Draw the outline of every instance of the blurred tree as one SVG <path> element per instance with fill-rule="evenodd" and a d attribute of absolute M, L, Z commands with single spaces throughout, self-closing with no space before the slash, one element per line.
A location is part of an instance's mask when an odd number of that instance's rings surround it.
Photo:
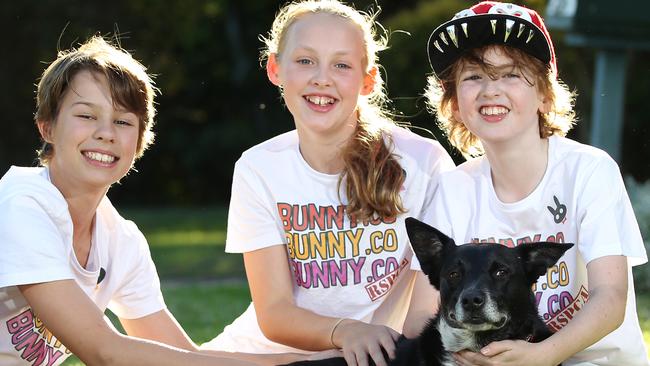
<path fill-rule="evenodd" d="M 117 185 L 111 192 L 112 199 L 126 204 L 185 205 L 225 203 L 229 197 L 233 163 L 245 149 L 270 137 L 293 128 L 291 116 L 284 107 L 276 88 L 268 82 L 259 61 L 260 35 L 268 32 L 275 13 L 285 1 L 187 0 L 116 0 L 108 3 L 93 0 L 0 1 L 0 30 L 5 37 L 5 51 L 0 70 L 0 84 L 6 87 L 0 106 L 4 113 L 0 138 L 0 174 L 11 165 L 35 165 L 35 151 L 40 145 L 33 119 L 35 83 L 44 67 L 56 57 L 57 50 L 76 46 L 91 35 L 117 33 L 123 47 L 129 50 L 153 72 L 162 94 L 158 99 L 157 141 L 135 166 L 139 173 L 126 177 L 124 187 Z M 456 12 L 473 4 L 470 0 L 358 0 L 353 2 L 358 9 L 373 11 L 380 5 L 382 10 L 378 17 L 389 33 L 391 48 L 380 55 L 389 94 L 401 119 L 430 130 L 439 140 L 444 141 L 421 97 L 430 68 L 426 56 L 426 42 L 432 29 Z M 642 180 L 650 178 L 648 141 L 650 133 L 643 108 L 650 76 L 647 53 L 636 53 L 633 58 L 628 86 L 623 164 L 625 171 Z M 593 55 L 591 50 L 566 48 L 562 42 L 562 34 L 553 34 L 562 78 L 579 91 L 578 108 L 581 120 L 573 136 L 584 142 L 588 125 Z M 522 2 L 544 14 L 545 0 Z"/>

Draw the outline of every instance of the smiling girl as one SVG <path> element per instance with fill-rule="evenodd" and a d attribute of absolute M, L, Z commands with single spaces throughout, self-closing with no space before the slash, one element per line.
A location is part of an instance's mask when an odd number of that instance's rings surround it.
<path fill-rule="evenodd" d="M 244 152 L 235 167 L 228 224 L 227 251 L 243 253 L 253 305 L 204 348 L 260 353 L 312 351 L 341 348 L 348 365 L 367 365 L 370 356 L 377 365 L 385 365 L 382 348 L 392 357 L 398 332 L 416 336 L 437 307 L 435 292 L 415 265 L 404 226 L 405 216 L 425 217 L 437 185 L 438 173 L 453 166 L 451 159 L 437 142 L 417 136 L 392 122 L 382 108 L 385 98 L 381 76 L 378 71 L 377 53 L 386 47 L 385 40 L 376 36 L 373 18 L 337 1 L 297 1 L 282 8 L 274 22 L 263 53 L 268 79 L 279 88 L 295 124 L 294 130 L 271 139 Z"/>

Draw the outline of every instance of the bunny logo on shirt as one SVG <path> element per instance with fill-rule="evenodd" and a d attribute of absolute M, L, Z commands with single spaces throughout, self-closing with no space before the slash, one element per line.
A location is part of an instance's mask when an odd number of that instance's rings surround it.
<path fill-rule="evenodd" d="M 365 281 L 364 287 L 369 298 L 373 301 L 387 294 L 403 270 L 409 268 L 410 260 L 401 257 L 400 244 L 394 223 L 398 220 L 394 217 L 384 218 L 380 217 L 364 220 L 358 220 L 353 217 L 347 220 L 346 205 L 330 206 L 319 206 L 313 203 L 301 204 L 277 203 L 278 212 L 285 232 L 291 268 L 297 285 L 304 288 L 325 288 L 357 285 Z"/>
<path fill-rule="evenodd" d="M 555 207 L 547 206 L 547 208 L 552 215 L 553 215 L 554 221 L 557 224 L 564 223 L 566 219 L 567 212 L 567 208 L 566 205 L 562 204 L 558 198 L 554 195 L 553 198 L 555 205 Z"/>
<path fill-rule="evenodd" d="M 46 329 L 42 321 L 33 314 L 32 310 L 28 308 L 21 313 L 6 321 L 6 326 L 10 336 L 12 345 L 17 352 L 23 351 L 19 356 L 26 361 L 31 362 L 33 366 L 47 365 L 48 366 L 56 364 L 58 359 L 62 356 L 70 354 L 70 351 L 65 348 L 53 335 L 50 331 Z"/>

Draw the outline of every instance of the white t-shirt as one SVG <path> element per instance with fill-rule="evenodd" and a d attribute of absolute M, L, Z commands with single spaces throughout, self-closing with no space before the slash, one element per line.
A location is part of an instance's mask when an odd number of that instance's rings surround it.
<path fill-rule="evenodd" d="M 82 268 L 75 256 L 72 244 L 73 226 L 66 201 L 56 187 L 50 183 L 47 169 L 12 167 L 0 181 L 0 366 L 38 365 L 60 365 L 71 353 L 46 328 L 42 321 L 36 317 L 18 289 L 17 285 L 73 279 L 102 312 L 108 308 L 121 318 L 133 319 L 148 315 L 165 308 L 158 277 L 144 236 L 133 223 L 122 218 L 113 207 L 107 197 L 103 198 L 96 212 L 92 243 L 87 268 Z"/>
<path fill-rule="evenodd" d="M 610 255 L 628 256 L 629 272 L 628 295 L 624 322 L 619 328 L 595 344 L 566 361 L 563 365 L 597 365 L 626 366 L 649 365 L 637 316 L 631 266 L 645 263 L 647 258 L 640 232 L 617 164 L 603 151 L 562 137 L 552 136 L 549 140 L 548 162 L 545 174 L 538 186 L 526 198 L 514 203 L 503 203 L 498 199 L 492 184 L 489 162 L 486 157 L 473 159 L 442 175 L 434 206 L 436 215 L 430 220 L 431 224 L 454 239 L 457 244 L 472 242 L 494 242 L 509 246 L 515 246 L 523 242 L 538 241 L 576 243 L 544 276 L 540 277 L 534 289 L 540 314 L 550 328 L 558 330 L 574 317 L 588 299 L 587 265 L 591 260 Z"/>
<path fill-rule="evenodd" d="M 295 130 L 273 138 L 244 152 L 235 166 L 229 214 L 226 251 L 234 254 L 277 245 L 287 244 L 289 267 L 294 279 L 294 299 L 298 306 L 326 316 L 350 318 L 376 324 L 383 324 L 400 331 L 408 309 L 415 272 L 411 271 L 414 259 L 404 227 L 404 217 L 413 216 L 422 219 L 432 200 L 439 173 L 454 166 L 453 162 L 438 142 L 423 138 L 403 128 L 395 127 L 390 129 L 395 153 L 407 175 L 401 194 L 402 202 L 408 212 L 391 219 L 379 219 L 368 222 L 351 222 L 342 203 L 348 201 L 342 192 L 340 199 L 337 187 L 339 176 L 320 173 L 307 164 L 299 151 L 298 138 Z M 258 326 L 254 310 L 252 305 L 216 338 L 205 344 L 202 348 L 256 353 L 299 352 L 303 351 L 273 342 L 265 338 Z M 272 271 L 286 269 L 268 268 Z"/>

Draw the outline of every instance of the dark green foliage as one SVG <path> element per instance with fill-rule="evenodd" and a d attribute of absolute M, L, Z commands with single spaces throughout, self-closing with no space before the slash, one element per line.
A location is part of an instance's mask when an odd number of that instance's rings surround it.
<path fill-rule="evenodd" d="M 94 34 L 118 33 L 123 47 L 129 50 L 153 72 L 162 94 L 158 99 L 157 141 L 136 165 L 138 172 L 124 179 L 124 187 L 117 185 L 111 190 L 111 198 L 120 203 L 170 205 L 218 204 L 228 202 L 233 164 L 245 149 L 270 137 L 293 128 L 291 117 L 282 104 L 277 89 L 268 82 L 258 59 L 261 43 L 257 38 L 269 30 L 275 12 L 284 1 L 180 0 L 161 1 L 149 0 L 81 1 L 82 0 L 0 1 L 0 30 L 4 36 L 4 49 L 0 71 L 0 84 L 5 89 L 0 104 L 3 116 L 0 138 L 0 174 L 11 165 L 35 165 L 35 151 L 40 144 L 33 120 L 35 83 L 46 64 L 55 58 L 57 50 L 74 46 Z M 475 3 L 469 0 L 359 0 L 353 2 L 360 9 L 383 7 L 378 19 L 391 32 L 390 49 L 380 55 L 389 94 L 403 120 L 430 130 L 441 142 L 445 140 L 435 126 L 433 116 L 427 112 L 422 95 L 429 69 L 425 44 L 431 30 L 459 10 Z M 643 109 L 648 95 L 648 52 L 637 51 L 631 55 L 628 72 L 622 169 L 642 182 L 650 177 L 650 133 Z M 580 121 L 572 137 L 587 142 L 593 71 L 593 50 L 569 48 L 562 43 L 563 35 L 553 32 L 561 77 L 579 92 L 578 107 Z M 544 14 L 545 0 L 524 2 Z"/>

